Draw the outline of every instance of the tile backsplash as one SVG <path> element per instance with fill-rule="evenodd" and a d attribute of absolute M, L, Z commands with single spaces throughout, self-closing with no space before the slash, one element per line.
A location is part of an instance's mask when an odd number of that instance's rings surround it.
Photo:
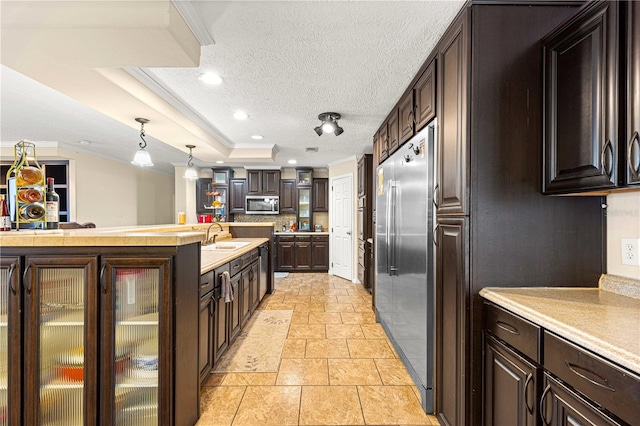
<path fill-rule="evenodd" d="M 274 230 L 282 230 L 283 224 L 288 231 L 290 228 L 290 224 L 296 221 L 297 217 L 295 213 L 286 213 L 288 214 L 270 215 L 256 215 L 234 214 L 234 222 L 274 222 Z M 329 220 L 328 213 L 313 213 L 314 225 L 321 224 L 323 232 L 328 230 L 328 224 Z"/>

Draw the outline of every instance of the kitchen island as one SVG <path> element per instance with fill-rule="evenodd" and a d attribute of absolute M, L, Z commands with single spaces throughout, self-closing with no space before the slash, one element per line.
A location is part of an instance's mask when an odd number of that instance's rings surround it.
<path fill-rule="evenodd" d="M 270 242 L 271 238 L 233 239 L 233 224 L 222 224 L 223 230 L 212 228 L 225 248 L 200 250 L 209 224 L 194 224 L 62 230 L 23 230 L 0 234 L 0 289 L 4 303 L 0 311 L 0 338 L 6 339 L 2 346 L 9 349 L 0 353 L 7 368 L 0 379 L 0 410 L 6 414 L 10 424 L 36 424 L 56 421 L 67 424 L 113 424 L 121 421 L 137 424 L 144 422 L 172 425 L 194 425 L 199 416 L 199 340 L 201 327 L 199 313 L 201 275 L 226 262 L 244 256 L 261 244 Z M 243 224 L 235 229 L 272 236 L 273 224 Z M 244 243 L 241 249 L 230 249 L 229 244 Z"/>
<path fill-rule="evenodd" d="M 485 288 L 479 293 L 485 300 L 486 321 L 484 332 L 484 404 L 485 422 L 492 423 L 493 419 L 511 419 L 519 425 L 523 421 L 532 421 L 536 425 L 539 415 L 544 424 L 592 423 L 597 424 L 619 424 L 620 420 L 630 424 L 638 424 L 638 408 L 640 404 L 640 299 L 609 291 L 609 282 L 626 280 L 603 275 L 599 288 Z M 627 279 L 629 288 L 640 288 L 640 284 Z M 626 290 L 623 294 L 634 294 Z"/>

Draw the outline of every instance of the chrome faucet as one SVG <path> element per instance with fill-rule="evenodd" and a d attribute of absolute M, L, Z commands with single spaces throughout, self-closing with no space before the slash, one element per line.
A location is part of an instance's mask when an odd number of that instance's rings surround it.
<path fill-rule="evenodd" d="M 210 226 L 207 229 L 206 235 L 206 239 L 204 243 L 204 245 L 215 243 L 216 237 L 220 232 L 224 231 L 223 227 L 217 222 L 212 222 Z M 213 225 L 217 225 L 220 229 L 220 231 L 219 231 L 213 235 L 212 239 L 211 241 L 210 232 L 211 228 Z"/>

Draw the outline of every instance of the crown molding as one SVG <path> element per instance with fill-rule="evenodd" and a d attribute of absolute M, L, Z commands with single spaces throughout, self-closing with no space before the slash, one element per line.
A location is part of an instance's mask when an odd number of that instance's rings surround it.
<path fill-rule="evenodd" d="M 171 0 L 172 3 L 184 20 L 201 46 L 214 45 L 215 41 L 213 37 L 204 23 L 199 14 L 194 7 L 191 1 L 177 0 Z"/>

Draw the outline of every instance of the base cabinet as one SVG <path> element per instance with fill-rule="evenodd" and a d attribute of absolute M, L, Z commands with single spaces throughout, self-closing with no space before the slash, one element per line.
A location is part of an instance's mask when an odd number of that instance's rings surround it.
<path fill-rule="evenodd" d="M 328 235 L 310 235 L 282 235 L 276 237 L 276 271 L 309 272 L 309 271 L 320 272 L 325 272 L 329 270 L 329 239 Z"/>
<path fill-rule="evenodd" d="M 538 425 L 538 397 L 536 391 L 538 387 L 540 370 L 535 364 L 513 351 L 489 335 L 484 333 L 484 425 L 493 425 L 534 426 Z"/>
<path fill-rule="evenodd" d="M 215 302 L 214 291 L 212 291 L 201 298 L 200 302 L 199 321 L 199 354 L 198 358 L 200 375 L 201 382 L 209 374 L 212 367 L 215 329 L 214 328 Z"/>
<path fill-rule="evenodd" d="M 566 387 L 557 380 L 545 372 L 543 381 L 544 389 L 542 397 L 540 401 L 541 407 L 541 416 L 543 425 L 600 425 L 622 425 L 623 423 L 616 420 L 593 406 L 577 393 Z"/>
<path fill-rule="evenodd" d="M 242 320 L 241 313 L 241 299 L 242 297 L 240 292 L 242 288 L 242 277 L 241 273 L 231 277 L 231 286 L 234 296 L 234 298 L 232 302 L 228 304 L 229 310 L 228 328 L 229 344 L 231 345 L 235 340 L 237 336 L 240 332 Z"/>
<path fill-rule="evenodd" d="M 0 369 L 0 381 L 6 384 L 0 391 L 0 423 L 12 425 L 66 424 L 93 425 L 133 424 L 193 425 L 199 418 L 199 357 L 198 338 L 199 304 L 198 243 L 177 247 L 92 247 L 90 256 L 84 247 L 3 247 L 0 259 L 0 310 L 6 320 L 0 321 L 0 345 L 8 349 L 0 352 L 5 369 Z M 155 370 L 142 367 L 149 364 L 157 366 Z"/>

